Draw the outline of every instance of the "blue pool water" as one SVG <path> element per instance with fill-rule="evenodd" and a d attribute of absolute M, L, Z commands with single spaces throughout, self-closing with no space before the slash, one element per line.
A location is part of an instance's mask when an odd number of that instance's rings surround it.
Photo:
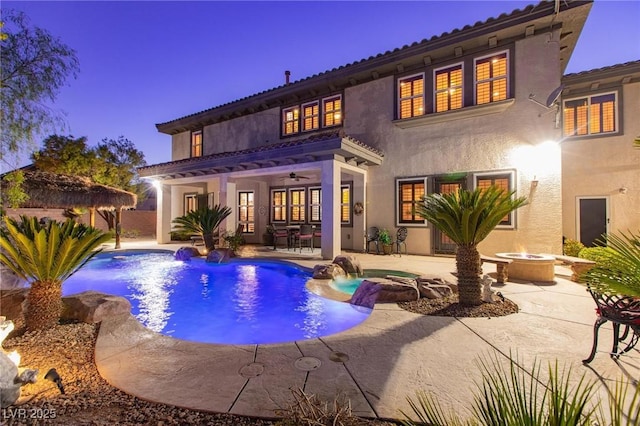
<path fill-rule="evenodd" d="M 359 286 L 365 278 L 348 278 L 338 277 L 330 282 L 330 286 L 337 290 L 350 295 L 353 295 L 358 286 Z"/>
<path fill-rule="evenodd" d="M 284 262 L 236 259 L 226 264 L 211 264 L 195 258 L 189 262 L 175 261 L 172 252 L 113 252 L 99 254 L 63 283 L 63 295 L 92 290 L 126 297 L 132 303 L 132 314 L 149 329 L 176 338 L 207 343 L 240 344 L 275 343 L 289 342 L 335 334 L 359 324 L 369 316 L 372 310 L 323 298 L 308 291 L 304 285 L 312 274 L 299 267 Z"/>

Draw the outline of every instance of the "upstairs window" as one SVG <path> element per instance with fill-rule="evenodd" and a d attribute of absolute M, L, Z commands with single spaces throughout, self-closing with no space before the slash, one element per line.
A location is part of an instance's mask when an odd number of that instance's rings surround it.
<path fill-rule="evenodd" d="M 583 98 L 568 100 L 564 102 L 563 115 L 564 120 L 563 127 L 565 136 L 581 136 L 608 133 L 612 133 L 617 131 L 617 100 L 616 93 L 607 93 Z"/>
<path fill-rule="evenodd" d="M 398 80 L 398 117 L 401 119 L 409 118 L 422 115 L 424 114 L 424 77 L 423 73 L 418 75 L 412 76 Z"/>
<path fill-rule="evenodd" d="M 488 57 L 475 60 L 475 81 L 476 89 L 475 96 L 477 105 L 506 100 L 508 96 L 508 56 L 506 51 L 502 53 Z"/>
<path fill-rule="evenodd" d="M 283 188 L 282 190 L 272 190 L 272 220 L 275 222 L 286 222 L 287 218 L 286 212 L 287 208 L 287 199 L 286 192 Z"/>
<path fill-rule="evenodd" d="M 397 179 L 398 220 L 398 224 L 424 224 L 425 220 L 416 214 L 416 206 L 423 201 L 422 200 L 426 193 L 426 178 L 417 178 L 413 179 Z"/>
<path fill-rule="evenodd" d="M 202 135 L 202 131 L 196 131 L 191 133 L 191 157 L 201 157 L 203 154 L 202 144 L 203 142 Z"/>
<path fill-rule="evenodd" d="M 298 106 L 286 109 L 283 110 L 283 134 L 288 135 L 295 134 L 299 132 L 299 108 Z"/>
<path fill-rule="evenodd" d="M 319 129 L 319 101 L 308 103 L 302 105 L 302 131 L 310 131 Z"/>
<path fill-rule="evenodd" d="M 323 109 L 323 127 L 328 127 L 340 125 L 342 122 L 342 107 L 341 96 L 339 95 L 333 97 L 322 99 Z"/>
<path fill-rule="evenodd" d="M 463 104 L 463 70 L 462 63 L 445 69 L 436 70 L 434 74 L 435 100 L 435 112 L 442 112 L 462 108 Z"/>

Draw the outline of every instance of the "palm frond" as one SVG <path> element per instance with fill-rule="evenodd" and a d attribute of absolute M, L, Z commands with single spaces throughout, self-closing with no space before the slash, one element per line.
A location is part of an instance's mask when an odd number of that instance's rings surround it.
<path fill-rule="evenodd" d="M 640 231 L 638 234 L 621 232 L 619 235 L 611 234 L 604 236 L 602 243 L 606 242 L 607 246 L 609 250 L 606 251 L 608 259 L 587 272 L 584 277 L 587 282 L 593 286 L 603 286 L 614 292 L 631 296 L 640 296 Z"/>

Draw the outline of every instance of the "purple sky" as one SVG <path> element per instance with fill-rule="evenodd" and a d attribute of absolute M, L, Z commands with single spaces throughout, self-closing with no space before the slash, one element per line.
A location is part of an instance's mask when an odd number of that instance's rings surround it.
<path fill-rule="evenodd" d="M 46 29 L 76 51 L 80 64 L 80 75 L 61 90 L 54 107 L 65 112 L 69 129 L 66 133 L 77 137 L 86 136 L 93 145 L 104 138 L 127 137 L 143 151 L 149 164 L 170 161 L 170 136 L 158 133 L 155 125 L 279 86 L 284 83 L 284 70 L 290 70 L 294 81 L 389 50 L 522 8 L 538 1 L 475 1 L 350 2 L 343 1 L 253 2 L 221 2 L 217 1 L 175 2 L 128 1 L 124 2 L 45 2 L 3 1 L 3 8 L 22 9 L 30 18 L 32 24 Z M 640 0 L 596 0 L 566 72 L 573 73 L 640 59 Z"/>

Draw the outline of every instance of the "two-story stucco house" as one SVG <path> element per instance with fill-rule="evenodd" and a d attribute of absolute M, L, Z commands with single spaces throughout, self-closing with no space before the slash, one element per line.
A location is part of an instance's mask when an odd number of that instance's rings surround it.
<path fill-rule="evenodd" d="M 448 254 L 455 249 L 445 237 L 414 213 L 412 208 L 424 194 L 495 184 L 529 197 L 529 204 L 506 218 L 481 246 L 482 253 L 521 250 L 561 253 L 563 236 L 576 237 L 576 204 L 592 196 L 608 196 L 622 187 L 628 188 L 621 210 L 638 203 L 637 168 L 604 188 L 604 175 L 619 165 L 614 156 L 627 156 L 632 162 L 631 146 L 624 148 L 626 125 L 639 126 L 616 118 L 614 136 L 618 149 L 596 175 L 591 167 L 608 148 L 609 138 L 597 131 L 575 138 L 565 133 L 572 128 L 562 123 L 563 112 L 579 109 L 578 102 L 586 97 L 592 109 L 598 92 L 585 82 L 592 74 L 567 76 L 562 98 L 563 74 L 592 5 L 584 1 L 554 1 L 531 6 L 294 82 L 287 81 L 282 86 L 157 125 L 159 131 L 172 136 L 172 161 L 141 168 L 140 175 L 158 182 L 158 242 L 168 242 L 172 219 L 203 203 L 228 205 L 235 211 L 224 226 L 230 230 L 242 223 L 246 241 L 259 244 L 268 224 L 286 225 L 308 223 L 321 227 L 321 252 L 324 259 L 331 259 L 342 250 L 364 250 L 367 227 L 387 228 L 393 235 L 400 226 L 408 227 L 407 248 L 413 254 Z M 602 70 L 602 86 L 605 95 L 615 92 L 615 110 L 621 116 L 622 103 L 638 113 L 637 63 L 633 76 L 627 83 Z M 588 161 L 576 160 L 575 154 L 595 157 Z M 583 173 L 590 179 L 574 182 Z"/>

